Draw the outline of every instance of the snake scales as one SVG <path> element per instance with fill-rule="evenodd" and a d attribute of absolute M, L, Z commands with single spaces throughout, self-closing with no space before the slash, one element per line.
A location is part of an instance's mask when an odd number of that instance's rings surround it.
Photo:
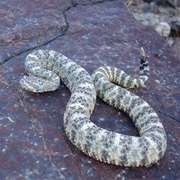
<path fill-rule="evenodd" d="M 59 87 L 60 83 L 60 78 L 71 91 L 71 96 L 66 107 L 64 115 L 64 123 L 65 131 L 71 142 L 82 151 L 89 156 L 106 163 L 124 166 L 138 167 L 139 166 L 147 166 L 156 162 L 164 155 L 167 144 L 166 135 L 163 126 L 154 110 L 150 107 L 151 106 L 139 97 L 131 93 L 124 88 L 123 88 L 114 84 L 119 84 L 124 87 L 131 88 L 143 86 L 149 75 L 149 67 L 143 49 L 141 49 L 141 62 L 139 78 L 136 79 L 131 77 L 121 70 L 113 67 L 104 66 L 95 70 L 91 77 L 86 70 L 60 53 L 53 51 L 42 50 L 34 51 L 26 57 L 25 65 L 25 69 L 28 75 L 23 77 L 20 81 L 20 83 L 23 89 L 34 92 L 38 92 L 53 91 Z M 90 119 L 96 100 L 96 92 L 102 99 L 111 105 L 126 112 L 132 119 L 139 132 L 140 137 L 130 136 L 112 132 L 96 126 Z"/>

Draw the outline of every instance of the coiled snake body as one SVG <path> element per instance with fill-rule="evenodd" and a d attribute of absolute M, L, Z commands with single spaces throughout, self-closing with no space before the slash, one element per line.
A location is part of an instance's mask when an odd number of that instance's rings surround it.
<path fill-rule="evenodd" d="M 92 78 L 87 72 L 87 71 L 68 58 L 57 52 L 44 50 L 39 50 L 33 52 L 27 56 L 25 63 L 25 68 L 28 75 L 23 77 L 20 81 L 21 87 L 29 91 L 38 92 L 53 91 L 59 87 L 60 82 L 60 78 L 71 91 L 71 96 L 66 107 L 64 115 L 64 125 L 65 131 L 71 142 L 79 149 L 89 156 L 106 163 L 124 166 L 138 167 L 139 166 L 146 166 L 157 162 L 165 153 L 167 143 L 165 131 L 156 113 L 144 100 L 121 87 L 112 83 L 115 83 L 128 88 L 143 86 L 145 81 L 148 79 L 149 67 L 143 50 L 141 50 L 141 61 L 140 74 L 138 79 L 133 78 L 122 71 L 116 68 L 106 66 L 96 69 L 92 75 Z M 112 132 L 96 126 L 90 119 L 96 100 L 96 92 L 102 99 L 111 105 L 124 111 L 131 117 L 139 131 L 140 137 L 130 136 Z"/>

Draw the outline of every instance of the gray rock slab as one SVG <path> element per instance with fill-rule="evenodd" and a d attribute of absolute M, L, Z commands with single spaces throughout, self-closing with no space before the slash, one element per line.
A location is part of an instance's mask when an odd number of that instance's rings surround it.
<path fill-rule="evenodd" d="M 90 1 L 83 0 L 69 1 L 65 0 L 55 1 L 29 0 L 20 1 L 4 0 L 0 2 L 0 20 L 1 24 L 0 29 L 0 175 L 1 179 L 178 179 L 180 176 L 179 168 L 180 118 L 179 116 L 180 94 L 179 90 L 180 86 L 180 65 L 172 51 L 167 44 L 153 29 L 140 25 L 128 11 L 123 0 Z M 63 112 L 70 96 L 69 90 L 62 84 L 58 90 L 50 93 L 36 94 L 24 91 L 19 85 L 19 79 L 24 75 L 24 61 L 26 56 L 31 52 L 38 49 L 55 50 L 67 56 L 85 68 L 90 74 L 98 67 L 102 65 L 110 65 L 118 67 L 122 69 L 133 76 L 137 76 L 139 72 L 139 53 L 140 47 L 144 47 L 147 54 L 150 66 L 150 76 L 145 88 L 130 90 L 148 102 L 156 111 L 160 117 L 167 133 L 168 145 L 165 155 L 159 162 L 150 167 L 128 168 L 105 164 L 95 160 L 87 156 L 77 149 L 68 139 L 65 133 L 63 125 Z M 99 126 L 109 130 L 129 135 L 137 136 L 138 133 L 130 118 L 124 113 L 106 104 L 98 98 L 95 109 L 92 116 L 91 120 Z"/>

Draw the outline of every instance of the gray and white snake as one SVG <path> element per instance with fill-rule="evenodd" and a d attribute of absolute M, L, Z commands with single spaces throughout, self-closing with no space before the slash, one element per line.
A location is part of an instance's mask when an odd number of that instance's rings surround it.
<path fill-rule="evenodd" d="M 59 87 L 60 83 L 60 78 L 71 91 L 71 96 L 66 107 L 64 115 L 64 125 L 65 131 L 71 142 L 79 149 L 89 156 L 106 163 L 124 166 L 136 167 L 141 166 L 147 166 L 156 162 L 164 155 L 167 145 L 166 134 L 162 124 L 158 116 L 148 103 L 122 87 L 131 88 L 143 86 L 149 75 L 149 66 L 144 53 L 143 49 L 141 49 L 141 62 L 139 78 L 136 79 L 131 77 L 121 70 L 113 67 L 104 66 L 99 68 L 94 71 L 91 77 L 86 70 L 65 56 L 55 51 L 42 50 L 34 51 L 26 57 L 25 65 L 25 69 L 28 75 L 23 77 L 20 81 L 21 87 L 26 90 L 39 93 L 40 92 L 53 91 Z M 96 100 L 96 92 L 103 100 L 109 104 L 126 112 L 132 119 L 139 132 L 140 137 L 130 136 L 117 133 L 96 126 L 90 119 Z M 120 86 L 114 85 L 119 84 Z"/>

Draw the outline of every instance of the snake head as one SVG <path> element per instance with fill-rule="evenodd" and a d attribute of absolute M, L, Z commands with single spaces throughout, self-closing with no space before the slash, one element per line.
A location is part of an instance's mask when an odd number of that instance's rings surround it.
<path fill-rule="evenodd" d="M 59 86 L 60 84 L 60 80 L 58 76 L 54 79 L 53 80 L 53 81 L 48 79 L 40 78 L 42 77 L 30 76 L 26 76 L 26 75 L 20 80 L 20 84 L 22 88 L 28 91 L 39 93 L 45 92 L 52 91 L 56 90 Z"/>

